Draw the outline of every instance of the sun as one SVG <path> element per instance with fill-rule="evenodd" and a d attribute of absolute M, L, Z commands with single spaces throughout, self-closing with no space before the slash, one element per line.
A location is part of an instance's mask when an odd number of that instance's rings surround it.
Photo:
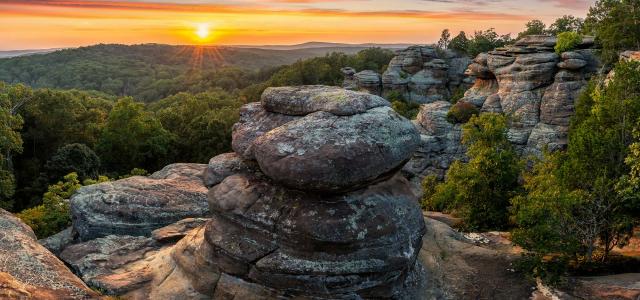
<path fill-rule="evenodd" d="M 208 24 L 198 24 L 195 33 L 196 36 L 202 40 L 203 40 L 209 37 L 210 35 L 210 29 Z"/>

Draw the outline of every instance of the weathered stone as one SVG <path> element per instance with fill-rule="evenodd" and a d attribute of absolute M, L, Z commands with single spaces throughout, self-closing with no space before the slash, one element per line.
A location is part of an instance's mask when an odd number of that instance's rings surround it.
<path fill-rule="evenodd" d="M 190 217 L 201 217 L 207 215 L 208 211 L 206 199 L 207 190 L 201 178 L 207 165 L 195 164 L 178 164 L 168 166 L 162 171 L 155 173 L 149 177 L 137 176 L 125 179 L 82 187 L 70 200 L 70 207 L 74 229 L 78 232 L 80 239 L 88 240 L 109 235 L 148 235 L 154 230 Z"/>
<path fill-rule="evenodd" d="M 51 253 L 36 241 L 35 235 L 31 229 L 11 214 L 0 209 L 0 299 L 41 299 L 46 300 L 69 299 L 91 299 L 98 298 L 97 294 L 89 288 L 78 278 L 59 260 Z"/>
<path fill-rule="evenodd" d="M 370 70 L 365 70 L 355 74 L 354 76 L 358 90 L 367 92 L 374 95 L 378 95 L 378 96 L 382 94 L 382 82 L 381 75 L 374 71 Z"/>
<path fill-rule="evenodd" d="M 293 188 L 321 191 L 336 192 L 355 188 L 389 176 L 395 170 L 403 165 L 410 157 L 419 142 L 419 136 L 412 124 L 388 107 L 378 107 L 361 114 L 347 117 L 343 117 L 324 112 L 315 113 L 277 128 L 257 139 L 254 146 L 255 155 L 261 170 L 267 175 L 278 182 Z"/>
<path fill-rule="evenodd" d="M 587 64 L 586 60 L 580 59 L 565 59 L 565 60 L 561 62 L 557 65 L 559 68 L 573 70 L 577 70 L 582 68 L 586 66 Z"/>
<path fill-rule="evenodd" d="M 260 102 L 246 104 L 241 108 L 239 121 L 233 126 L 232 141 L 232 147 L 234 151 L 244 159 L 251 160 L 255 159 L 253 151 L 253 144 L 254 140 L 273 129 L 283 125 L 289 122 L 300 118 L 300 116 L 293 116 L 269 112 L 265 110 Z"/>
<path fill-rule="evenodd" d="M 56 234 L 46 238 L 38 241 L 42 245 L 50 251 L 56 255 L 59 255 L 67 246 L 72 244 L 77 237 L 77 233 L 73 231 L 73 227 L 70 227 Z"/>
<path fill-rule="evenodd" d="M 386 100 L 380 97 L 366 93 L 351 91 L 335 87 L 323 86 L 301 86 L 297 87 L 281 87 L 267 88 L 261 98 L 262 108 L 269 112 L 295 116 L 302 116 L 321 111 L 340 116 L 348 116 L 363 113 L 370 109 L 390 105 Z"/>
<path fill-rule="evenodd" d="M 236 153 L 228 153 L 224 154 L 221 154 L 215 157 L 210 160 L 204 173 L 204 183 L 207 188 L 210 188 L 220 183 L 227 177 L 234 174 L 251 169 L 256 167 L 252 161 L 245 160 Z"/>
<path fill-rule="evenodd" d="M 204 218 L 186 218 L 188 219 L 181 220 L 175 223 L 153 231 L 151 237 L 156 241 L 160 243 L 169 243 L 176 242 L 184 237 L 191 231 L 201 226 L 210 219 Z"/>

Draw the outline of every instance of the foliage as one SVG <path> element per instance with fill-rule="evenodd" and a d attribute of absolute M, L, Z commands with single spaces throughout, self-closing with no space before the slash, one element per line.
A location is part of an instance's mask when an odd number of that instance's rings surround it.
<path fill-rule="evenodd" d="M 598 0 L 589 10 L 584 26 L 585 34 L 596 35 L 596 42 L 602 47 L 601 54 L 602 58 L 605 63 L 612 64 L 617 61 L 619 52 L 630 49 L 640 49 L 640 14 L 640 1 L 636 0 Z"/>
<path fill-rule="evenodd" d="M 519 33 L 516 39 L 520 39 L 526 36 L 531 35 L 542 35 L 546 34 L 547 31 L 546 26 L 542 21 L 535 19 L 537 20 L 532 20 L 527 23 L 526 22 L 525 28 L 526 27 L 525 31 Z"/>
<path fill-rule="evenodd" d="M 532 172 L 525 176 L 526 195 L 512 198 L 513 222 L 519 226 L 513 233 L 514 242 L 529 251 L 543 269 L 549 264 L 544 258 L 550 256 L 557 260 L 552 263 L 562 263 L 577 268 L 584 264 L 590 264 L 595 260 L 606 262 L 610 252 L 615 246 L 624 247 L 637 224 L 638 201 L 634 199 L 637 191 L 632 179 L 634 175 L 634 149 L 632 133 L 633 123 L 628 120 L 637 120 L 640 116 L 640 63 L 622 63 L 615 67 L 615 77 L 607 84 L 602 86 L 592 82 L 576 104 L 576 113 L 571 123 L 567 153 L 548 154 L 543 161 L 536 164 Z"/>
<path fill-rule="evenodd" d="M 453 124 L 461 123 L 465 123 L 469 121 L 472 116 L 476 116 L 480 113 L 477 107 L 471 103 L 462 101 L 458 101 L 453 105 L 451 107 L 447 114 L 447 121 Z"/>
<path fill-rule="evenodd" d="M 569 15 L 565 15 L 555 20 L 555 22 L 550 25 L 545 33 L 556 36 L 563 32 L 574 32 L 579 33 L 583 31 L 584 23 L 584 19 L 576 17 Z"/>
<path fill-rule="evenodd" d="M 510 35 L 505 35 L 499 36 L 493 28 L 483 31 L 475 31 L 474 35 L 469 41 L 467 49 L 467 53 L 471 56 L 474 57 L 481 53 L 490 51 L 496 48 L 502 47 L 512 42 L 512 39 Z"/>
<path fill-rule="evenodd" d="M 392 108 L 398 113 L 406 118 L 410 120 L 415 119 L 420 109 L 420 104 L 413 102 L 407 101 L 401 93 L 397 91 L 393 91 L 386 93 L 385 98 L 392 104 Z"/>
<path fill-rule="evenodd" d="M 57 184 L 49 186 L 48 190 L 43 197 L 43 204 L 23 211 L 17 215 L 22 221 L 33 229 L 39 239 L 48 237 L 68 227 L 71 223 L 68 200 L 81 186 L 76 173 L 71 173 L 64 177 L 64 181 L 58 182 Z"/>
<path fill-rule="evenodd" d="M 137 167 L 142 167 L 146 169 L 158 169 L 170 162 L 175 136 L 165 129 L 160 122 L 149 112 L 145 111 L 142 104 L 134 102 L 132 98 L 128 97 L 119 100 L 110 113 L 99 140 L 96 149 L 108 171 L 122 172 Z"/>
<path fill-rule="evenodd" d="M 160 99 L 181 92 L 198 93 L 220 88 L 230 93 L 268 79 L 279 66 L 293 63 L 298 60 L 324 55 L 332 49 L 319 48 L 292 50 L 274 50 L 215 47 L 177 46 L 152 44 L 130 45 L 101 44 L 93 46 L 62 50 L 47 54 L 0 59 L 0 81 L 12 83 L 24 83 L 35 88 L 48 88 L 94 90 L 114 96 L 131 96 L 138 100 L 148 102 Z M 348 48 L 334 48 L 341 51 L 356 51 Z"/>
<path fill-rule="evenodd" d="M 75 144 L 69 144 L 59 148 L 51 158 L 45 165 L 45 168 L 49 181 L 61 179 L 65 174 L 76 173 L 81 181 L 90 178 L 97 178 L 100 170 L 100 159 L 92 149 L 83 144 L 73 143 Z"/>
<path fill-rule="evenodd" d="M 438 202 L 436 203 L 432 201 L 437 200 L 441 200 L 443 199 L 433 197 L 437 190 L 437 187 L 440 182 L 437 176 L 433 175 L 428 175 L 422 180 L 421 185 L 423 192 L 420 202 L 421 206 L 423 210 L 442 211 L 447 209 L 446 203 L 442 203 Z"/>
<path fill-rule="evenodd" d="M 556 53 L 560 54 L 564 52 L 574 50 L 582 41 L 581 35 L 575 32 L 563 32 L 558 34 L 556 44 L 554 48 Z"/>
<path fill-rule="evenodd" d="M 341 86 L 344 79 L 341 69 L 345 67 L 352 67 L 358 70 L 372 70 L 381 73 L 385 70 L 394 53 L 390 50 L 378 48 L 369 48 L 361 51 L 354 55 L 348 55 L 343 53 L 333 52 L 322 57 L 318 57 L 299 61 L 291 65 L 282 68 L 275 72 L 267 81 L 251 85 L 240 92 L 244 102 L 255 102 L 260 100 L 260 96 L 266 87 L 297 85 L 322 85 Z"/>
<path fill-rule="evenodd" d="M 23 140 L 19 133 L 23 125 L 23 120 L 21 116 L 17 114 L 18 109 L 23 105 L 32 97 L 29 89 L 22 85 L 11 86 L 0 82 L 0 208 L 11 209 L 14 204 L 12 197 L 14 196 L 16 185 L 15 177 L 13 173 L 13 154 L 18 154 L 22 152 Z"/>
<path fill-rule="evenodd" d="M 169 97 L 151 105 L 150 108 L 156 115 L 163 127 L 168 129 L 176 138 L 175 150 L 176 154 L 172 161 L 197 162 L 207 162 L 211 157 L 231 150 L 231 139 L 232 125 L 238 121 L 241 103 L 234 97 L 220 90 L 196 94 L 182 93 Z"/>
<path fill-rule="evenodd" d="M 508 220 L 508 212 L 509 200 L 519 192 L 518 178 L 523 166 L 506 135 L 507 129 L 507 119 L 502 114 L 486 113 L 479 116 L 473 116 L 463 127 L 463 143 L 468 147 L 466 154 L 469 159 L 467 163 L 459 161 L 454 162 L 448 171 L 444 183 L 437 186 L 434 194 L 424 201 L 433 205 L 444 206 L 448 210 L 452 211 L 463 219 L 465 228 L 471 230 L 501 229 L 506 227 Z"/>
<path fill-rule="evenodd" d="M 457 87 L 452 93 L 450 100 L 451 103 L 454 104 L 458 103 L 459 100 L 463 98 L 466 92 L 466 89 L 462 86 Z"/>
<path fill-rule="evenodd" d="M 449 43 L 448 48 L 455 51 L 463 53 L 467 52 L 467 51 L 469 44 L 469 40 L 466 35 L 465 31 L 460 31 L 460 33 L 452 39 Z"/>
<path fill-rule="evenodd" d="M 448 29 L 444 29 L 441 34 L 441 36 L 437 44 L 437 48 L 441 50 L 447 50 L 451 41 L 451 37 L 450 33 Z"/>

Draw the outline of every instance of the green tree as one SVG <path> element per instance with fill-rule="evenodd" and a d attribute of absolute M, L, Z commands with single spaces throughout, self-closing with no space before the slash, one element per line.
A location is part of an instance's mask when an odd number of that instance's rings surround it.
<path fill-rule="evenodd" d="M 554 48 L 556 53 L 560 54 L 564 52 L 574 50 L 582 41 L 581 35 L 575 32 L 562 32 L 558 34 L 556 44 Z"/>
<path fill-rule="evenodd" d="M 604 86 L 592 82 L 576 104 L 576 114 L 571 123 L 567 153 L 558 153 L 550 156 L 536 165 L 532 174 L 525 176 L 526 195 L 512 199 L 514 223 L 519 226 L 514 232 L 514 241 L 530 252 L 539 265 L 545 265 L 543 258 L 552 255 L 561 259 L 565 266 L 578 266 L 595 261 L 606 261 L 611 250 L 616 246 L 625 246 L 637 221 L 638 202 L 634 200 L 633 168 L 634 164 L 634 151 L 632 131 L 634 124 L 629 120 L 637 120 L 640 116 L 640 63 L 619 63 L 615 69 L 615 76 Z"/>
<path fill-rule="evenodd" d="M 69 200 L 74 193 L 82 186 L 109 181 L 107 177 L 101 176 L 94 180 L 87 180 L 81 184 L 76 173 L 70 173 L 57 183 L 49 186 L 47 191 L 43 196 L 42 204 L 25 210 L 17 214 L 19 218 L 34 230 L 34 232 L 39 239 L 45 238 L 55 234 L 63 230 L 71 225 L 71 219 L 69 207 Z"/>
<path fill-rule="evenodd" d="M 450 39 L 451 37 L 449 30 L 450 29 L 444 29 L 441 34 L 441 36 L 437 44 L 437 47 L 442 50 L 445 50 L 449 48 L 449 45 L 451 41 Z"/>
<path fill-rule="evenodd" d="M 535 19 L 537 20 L 532 20 L 526 23 L 525 27 L 526 27 L 525 31 L 519 33 L 516 39 L 520 39 L 526 36 L 531 35 L 541 35 L 546 34 L 547 30 L 546 31 L 546 26 L 542 21 Z"/>
<path fill-rule="evenodd" d="M 465 31 L 461 31 L 458 35 L 453 38 L 449 44 L 449 49 L 462 53 L 466 53 L 469 45 L 469 40 L 466 35 Z"/>
<path fill-rule="evenodd" d="M 502 114 L 486 113 L 479 116 L 473 116 L 463 127 L 463 143 L 468 147 L 466 154 L 469 159 L 467 163 L 459 161 L 454 162 L 446 174 L 446 179 L 442 184 L 438 185 L 430 199 L 424 199 L 428 206 L 443 206 L 452 211 L 463 219 L 465 228 L 471 230 L 504 229 L 508 222 L 508 215 L 509 199 L 516 195 L 520 189 L 518 178 L 523 165 L 506 136 L 507 130 L 507 119 Z"/>
<path fill-rule="evenodd" d="M 19 132 L 22 128 L 23 124 L 23 119 L 17 112 L 31 99 L 32 95 L 31 90 L 22 85 L 7 85 L 3 82 L 0 82 L 0 208 L 12 210 L 14 203 L 13 198 L 16 187 L 16 182 L 14 174 L 13 158 L 13 154 L 18 154 L 22 152 L 23 141 Z"/>
<path fill-rule="evenodd" d="M 153 114 L 144 110 L 144 104 L 136 103 L 131 97 L 124 97 L 117 102 L 109 115 L 96 148 L 107 170 L 122 173 L 137 167 L 142 167 L 146 169 L 155 170 L 168 163 L 171 156 L 175 137 L 169 132 L 163 128 L 159 120 L 155 118 Z"/>
<path fill-rule="evenodd" d="M 76 173 L 80 180 L 84 180 L 98 177 L 100 169 L 100 159 L 93 150 L 83 144 L 74 143 L 66 145 L 58 149 L 56 152 L 45 165 L 46 174 L 49 181 L 58 180 L 66 174 L 72 173 Z"/>
<path fill-rule="evenodd" d="M 563 32 L 574 32 L 578 33 L 582 32 L 584 24 L 584 20 L 582 18 L 578 18 L 570 15 L 564 15 L 553 22 L 548 28 L 547 33 L 553 35 L 557 35 Z"/>
<path fill-rule="evenodd" d="M 241 103 L 228 93 L 220 89 L 213 91 L 194 95 L 185 93 L 181 93 L 162 100 L 149 107 L 155 112 L 163 127 L 176 136 L 176 155 L 173 159 L 174 161 L 207 162 L 211 157 L 231 150 L 231 139 L 232 127 L 238 121 Z"/>
<path fill-rule="evenodd" d="M 605 63 L 614 64 L 618 59 L 619 52 L 630 49 L 640 49 L 640 0 L 598 0 L 590 9 L 584 24 L 584 29 L 585 33 L 595 35 L 596 41 L 602 48 L 602 57 Z"/>
<path fill-rule="evenodd" d="M 475 31 L 473 38 L 469 42 L 467 52 L 469 55 L 474 57 L 481 53 L 490 51 L 496 48 L 502 47 L 511 42 L 512 42 L 510 35 L 505 35 L 501 36 L 496 33 L 493 28 L 483 31 Z"/>

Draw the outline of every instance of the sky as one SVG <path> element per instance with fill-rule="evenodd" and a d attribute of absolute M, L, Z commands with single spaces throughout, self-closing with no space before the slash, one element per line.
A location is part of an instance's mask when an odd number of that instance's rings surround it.
<path fill-rule="evenodd" d="M 442 30 L 447 28 L 455 35 L 460 31 L 470 32 L 492 28 L 501 34 L 521 32 L 529 19 L 540 19 L 549 24 L 562 15 L 584 17 L 595 0 L 383 0 L 183 0 L 0 0 L 0 50 L 63 48 L 105 43 L 139 44 L 144 43 L 230 45 L 261 45 L 294 44 L 312 41 L 351 43 L 408 43 L 425 44 L 437 41 Z"/>

